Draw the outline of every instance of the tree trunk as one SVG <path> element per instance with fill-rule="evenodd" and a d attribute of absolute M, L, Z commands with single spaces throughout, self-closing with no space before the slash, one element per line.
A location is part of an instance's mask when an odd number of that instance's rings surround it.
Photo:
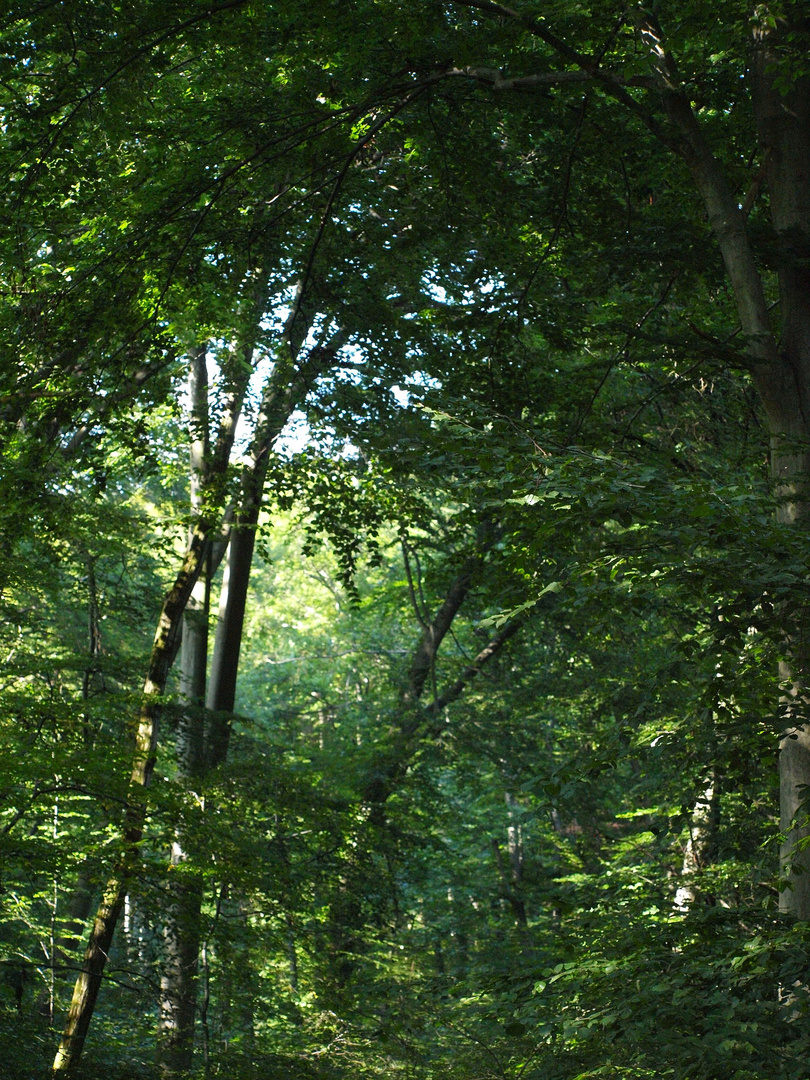
<path fill-rule="evenodd" d="M 586 78 L 598 80 L 607 92 L 640 119 L 667 150 L 678 154 L 687 165 L 703 204 L 732 288 L 753 381 L 766 413 L 770 438 L 770 469 L 778 501 L 777 520 L 807 526 L 810 515 L 810 178 L 810 79 L 797 71 L 798 46 L 789 39 L 792 33 L 802 41 L 802 5 L 793 6 L 788 17 L 763 18 L 754 36 L 750 78 L 758 138 L 764 150 L 764 166 L 777 259 L 780 329 L 774 330 L 759 265 L 745 221 L 752 202 L 741 207 L 691 105 L 691 87 L 682 83 L 656 14 L 658 5 L 638 7 L 635 19 L 671 129 L 661 126 L 654 113 L 627 92 L 625 84 L 614 74 L 552 33 L 544 22 L 496 5 L 491 13 L 514 19 L 553 49 L 567 63 L 577 63 Z M 791 683 L 791 706 L 780 748 L 781 810 L 786 839 L 781 852 L 789 886 L 781 893 L 780 910 L 810 921 L 810 890 L 798 881 L 810 879 L 810 846 L 802 851 L 804 825 L 794 817 L 806 818 L 803 793 L 810 785 L 810 726 L 803 690 L 810 678 L 800 602 L 792 612 L 785 610 L 787 669 L 780 671 L 781 681 Z M 488 8 L 476 0 L 456 0 L 466 6 Z"/>
<path fill-rule="evenodd" d="M 790 374 L 786 379 L 789 401 L 772 424 L 772 471 L 780 500 L 779 519 L 807 527 L 810 510 L 807 488 L 810 477 L 810 80 L 801 79 L 784 95 L 772 85 L 777 57 L 766 37 L 757 44 L 754 103 L 760 140 L 765 148 L 771 219 L 777 245 L 782 354 Z M 807 724 L 807 704 L 803 690 L 808 678 L 806 627 L 796 622 L 789 626 L 789 659 L 779 673 L 784 684 L 790 684 L 784 703 L 786 730 L 780 744 L 780 820 L 785 839 L 781 851 L 782 873 L 787 883 L 780 895 L 780 909 L 803 920 L 810 920 L 810 853 L 800 847 L 809 834 L 805 793 L 810 782 L 810 728 Z"/>
<path fill-rule="evenodd" d="M 423 633 L 416 647 L 400 693 L 399 708 L 391 743 L 375 757 L 366 775 L 361 798 L 371 826 L 385 827 L 385 803 L 404 780 L 416 753 L 426 740 L 436 737 L 445 726 L 444 709 L 462 695 L 467 685 L 478 676 L 483 668 L 516 633 L 522 623 L 517 620 L 507 623 L 478 654 L 455 681 L 425 707 L 420 707 L 420 700 L 433 671 L 438 650 L 470 589 L 476 570 L 483 561 L 483 551 L 478 551 L 466 561 L 449 587 L 442 603 L 429 623 L 422 621 Z M 362 910 L 353 893 L 362 872 L 349 860 L 347 874 L 330 905 L 328 924 L 337 986 L 342 987 L 348 979 L 354 966 L 351 955 L 361 941 Z M 460 933 L 455 940 L 459 943 L 463 940 Z"/>
<path fill-rule="evenodd" d="M 699 873 L 713 860 L 719 822 L 720 803 L 717 779 L 713 776 L 708 782 L 702 796 L 696 799 L 689 826 L 689 835 L 684 852 L 680 883 L 676 892 L 674 904 L 676 910 L 685 913 L 700 895 L 699 884 Z"/>
<path fill-rule="evenodd" d="M 235 701 L 238 668 L 255 538 L 271 446 L 282 430 L 306 385 L 287 364 L 277 362 L 266 384 L 251 448 L 251 461 L 243 475 L 241 501 L 230 531 L 210 674 L 206 691 L 210 584 L 215 554 L 209 547 L 207 571 L 198 581 L 184 615 L 181 660 L 181 688 L 184 704 L 178 736 L 178 773 L 189 778 L 222 765 L 227 757 Z M 170 887 L 171 897 L 164 932 L 164 967 L 161 978 L 157 1060 L 163 1072 L 169 1076 L 192 1068 L 201 907 L 203 890 L 200 876 L 186 872 Z M 202 511 L 202 498 L 209 468 L 208 392 L 204 349 L 192 361 L 190 373 L 191 422 L 191 504 L 194 517 Z M 171 865 L 181 867 L 185 860 L 183 837 L 178 835 L 173 843 Z"/>
<path fill-rule="evenodd" d="M 799 79 L 785 94 L 773 87 L 778 57 L 767 36 L 759 41 L 755 61 L 754 103 L 760 140 L 765 149 L 771 220 L 777 248 L 781 325 L 780 352 L 786 371 L 784 400 L 771 420 L 772 471 L 779 500 L 778 519 L 806 529 L 810 520 L 808 485 L 810 481 L 810 79 Z M 809 675 L 806 620 L 798 603 L 796 612 L 787 612 L 788 658 L 780 669 L 780 679 L 790 686 L 782 704 L 786 730 L 780 742 L 780 819 L 785 838 L 781 851 L 782 873 L 787 883 L 780 895 L 780 910 L 805 921 L 810 920 L 810 850 L 801 847 L 810 834 L 806 793 L 810 784 L 810 730 L 805 689 Z"/>
<path fill-rule="evenodd" d="M 63 1035 L 54 1061 L 53 1072 L 57 1075 L 66 1073 L 78 1062 L 92 1017 L 113 935 L 123 903 L 125 892 L 124 877 L 125 867 L 121 863 L 109 880 L 95 919 L 81 972 L 77 980 Z"/>
<path fill-rule="evenodd" d="M 163 961 L 161 970 L 157 1046 L 157 1062 L 163 1074 L 172 1075 L 192 1069 L 201 909 L 203 887 L 201 874 L 184 870 L 186 842 L 179 830 L 172 845 L 167 890 L 169 899 L 167 916 L 163 928 Z M 180 659 L 180 687 L 182 702 L 177 739 L 178 776 L 189 780 L 199 773 L 203 764 L 203 713 L 206 679 L 211 562 L 211 550 L 209 546 L 205 568 L 195 584 L 184 613 Z M 190 417 L 190 503 L 193 518 L 200 515 L 209 453 L 208 388 L 206 349 L 203 345 L 191 358 L 189 375 Z"/>
<path fill-rule="evenodd" d="M 208 644 L 208 627 L 212 552 L 209 547 L 207 563 L 194 586 L 184 613 L 180 662 L 180 692 L 183 705 L 179 724 L 177 754 L 179 772 L 185 777 L 193 776 L 203 764 L 203 710 L 205 694 Z M 205 347 L 201 347 L 191 359 L 189 375 L 190 421 L 190 507 L 193 520 L 203 512 L 202 502 L 209 457 L 208 373 Z"/>
<path fill-rule="evenodd" d="M 758 42 L 754 62 L 753 98 L 759 137 L 765 153 L 765 169 L 770 205 L 770 218 L 776 244 L 779 293 L 781 378 L 772 380 L 782 394 L 769 411 L 772 440 L 772 472 L 781 501 L 779 516 L 782 521 L 791 522 L 810 517 L 808 486 L 810 479 L 810 78 L 796 80 L 786 93 L 774 87 L 780 57 L 766 35 Z"/>
<path fill-rule="evenodd" d="M 807 713 L 807 703 L 800 684 L 792 674 L 788 664 L 783 662 L 780 666 L 786 691 L 783 697 L 783 717 L 787 726 L 780 743 L 779 763 L 780 777 L 780 830 L 783 836 L 780 854 L 780 876 L 785 885 L 780 892 L 780 910 L 803 920 L 810 920 L 810 858 L 806 845 L 810 843 L 810 809 L 808 805 L 808 794 L 810 782 L 810 725 L 802 722 Z"/>
<path fill-rule="evenodd" d="M 463 672 L 460 678 L 440 695 L 436 689 L 435 666 L 439 650 L 471 588 L 473 581 L 483 564 L 485 556 L 495 539 L 495 529 L 488 519 L 477 530 L 475 551 L 465 560 L 432 618 L 429 613 L 420 611 L 412 579 L 407 545 L 403 543 L 403 558 L 415 613 L 422 628 L 422 634 L 413 654 L 407 673 L 400 688 L 399 705 L 391 746 L 373 762 L 364 787 L 363 802 L 370 807 L 372 817 L 380 817 L 385 802 L 403 777 L 417 748 L 434 728 L 445 707 L 461 695 L 467 683 L 478 675 L 481 669 L 517 629 L 496 635 Z M 419 704 L 429 680 L 433 685 L 434 701 L 425 708 Z"/>
<path fill-rule="evenodd" d="M 164 601 L 154 641 L 148 673 L 145 682 L 134 751 L 123 839 L 123 849 L 105 888 L 94 922 L 81 971 L 77 979 L 64 1031 L 54 1062 L 53 1074 L 64 1074 L 76 1065 L 81 1054 L 99 991 L 116 924 L 122 909 L 129 882 L 139 863 L 139 846 L 142 839 L 146 812 L 146 791 L 150 784 L 155 762 L 161 696 L 164 692 L 170 660 L 188 597 L 200 572 L 207 548 L 207 534 L 210 526 L 203 521 L 195 527 L 183 564 L 173 586 Z"/>
<path fill-rule="evenodd" d="M 493 836 L 492 845 L 503 891 L 502 896 L 509 904 L 519 929 L 524 930 L 527 926 L 527 918 L 522 886 L 524 859 L 522 829 L 519 820 L 515 819 L 514 808 L 518 803 L 508 791 L 504 796 L 508 809 L 510 822 L 507 827 L 507 841 L 508 863 L 504 861 L 499 841 Z"/>
<path fill-rule="evenodd" d="M 395 733 L 391 748 L 378 756 L 369 770 L 363 792 L 363 803 L 370 808 L 371 815 L 380 822 L 384 804 L 404 778 L 415 753 L 424 740 L 437 736 L 444 726 L 443 710 L 461 696 L 469 682 L 476 678 L 484 667 L 523 626 L 522 620 L 516 619 L 505 624 L 462 672 L 459 678 L 423 710 L 419 710 L 415 704 L 409 708 L 403 708 L 399 723 L 399 730 Z"/>
<path fill-rule="evenodd" d="M 177 868 L 176 880 L 169 880 L 170 903 L 163 929 L 163 952 L 160 985 L 157 1061 L 163 1074 L 169 1076 L 190 1071 L 193 1065 L 193 1052 L 203 884 L 201 874 L 182 870 L 187 856 L 180 841 L 172 844 L 170 878 L 172 869 Z"/>
<path fill-rule="evenodd" d="M 253 552 L 255 544 L 255 523 L 250 522 L 251 515 L 239 515 L 232 530 L 221 590 L 215 640 L 206 703 L 210 716 L 207 737 L 207 765 L 212 768 L 220 766 L 226 759 L 230 737 L 232 716 L 235 704 L 237 675 Z M 258 505 L 255 516 L 258 520 Z"/>
<path fill-rule="evenodd" d="M 94 678 L 100 676 L 101 687 L 104 688 L 104 681 L 100 663 L 102 651 L 101 646 L 100 617 L 95 569 L 95 559 L 85 546 L 81 544 L 81 552 L 83 556 L 87 573 L 88 611 L 88 650 L 87 665 L 84 671 L 82 682 L 82 700 L 88 702 L 91 695 L 91 689 Z M 83 730 L 85 746 L 90 747 L 93 742 L 93 728 L 90 714 L 86 712 L 83 719 Z"/>
<path fill-rule="evenodd" d="M 251 462 L 243 474 L 242 497 L 231 528 L 208 685 L 205 690 L 211 569 L 197 581 L 197 593 L 192 593 L 184 618 L 181 660 L 181 686 L 185 705 L 178 734 L 178 766 L 180 774 L 189 778 L 222 765 L 227 758 L 236 694 L 237 676 L 255 538 L 271 446 L 287 422 L 304 386 L 288 365 L 277 363 L 266 385 L 251 448 Z M 162 973 L 158 1035 L 158 1063 L 167 1075 L 190 1070 L 192 1066 L 202 883 L 198 876 L 185 872 L 171 889 L 172 894 L 164 934 L 164 969 Z M 199 514 L 208 460 L 208 417 L 207 380 L 204 352 L 192 362 L 190 384 L 192 419 L 191 462 L 192 514 Z M 183 837 L 178 836 L 173 844 L 171 865 L 181 867 L 185 860 Z"/>
<path fill-rule="evenodd" d="M 511 793 L 507 792 L 505 796 L 505 801 L 509 811 L 510 822 L 507 828 L 507 839 L 511 877 L 510 903 L 513 909 L 517 923 L 520 927 L 524 927 L 528 924 L 523 894 L 524 848 L 522 827 L 519 817 L 515 814 L 515 809 L 518 805 L 517 801 Z"/>

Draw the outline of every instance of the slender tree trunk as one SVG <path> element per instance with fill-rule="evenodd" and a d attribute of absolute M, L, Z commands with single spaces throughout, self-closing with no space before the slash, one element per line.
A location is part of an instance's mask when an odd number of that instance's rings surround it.
<path fill-rule="evenodd" d="M 376 827 L 385 827 L 385 803 L 404 780 L 415 755 L 425 741 L 438 735 L 445 725 L 445 709 L 462 695 L 466 687 L 500 651 L 522 625 L 518 620 L 506 624 L 462 672 L 460 676 L 424 707 L 419 702 L 429 681 L 435 686 L 434 666 L 438 651 L 466 597 L 491 539 L 491 529 L 483 532 L 487 540 L 484 548 L 465 561 L 431 620 L 420 619 L 423 632 L 414 652 L 400 692 L 398 713 L 390 743 L 372 762 L 363 785 L 362 802 L 367 809 L 369 822 Z M 328 922 L 337 986 L 343 986 L 354 969 L 350 954 L 359 946 L 362 911 L 354 893 L 362 871 L 349 860 L 346 875 L 331 902 Z M 463 938 L 460 933 L 454 940 L 459 944 Z"/>
<path fill-rule="evenodd" d="M 203 765 L 203 710 L 205 694 L 208 645 L 208 627 L 213 550 L 209 548 L 207 562 L 192 591 L 183 616 L 182 641 L 180 659 L 180 692 L 183 705 L 179 727 L 177 754 L 179 772 L 186 777 L 193 776 Z M 203 512 L 202 502 L 210 452 L 207 357 L 204 346 L 191 359 L 189 375 L 190 421 L 190 507 L 193 520 Z"/>
<path fill-rule="evenodd" d="M 236 694 L 237 675 L 256 532 L 271 446 L 282 430 L 306 385 L 288 364 L 277 362 L 266 386 L 251 448 L 251 460 L 243 475 L 241 501 L 232 523 L 221 592 L 210 678 L 206 689 L 211 565 L 221 554 L 210 548 L 208 569 L 199 579 L 184 614 L 181 659 L 181 690 L 185 701 L 178 736 L 178 771 L 190 778 L 222 765 L 227 758 Z M 158 1034 L 158 1063 L 166 1075 L 189 1071 L 193 1062 L 193 1042 L 203 885 L 199 876 L 184 871 L 173 888 L 164 933 L 164 967 L 162 972 Z M 190 372 L 191 424 L 191 501 L 193 516 L 200 514 L 209 466 L 208 395 L 204 349 L 192 361 Z M 171 866 L 181 867 L 185 861 L 183 837 L 178 835 L 172 847 Z"/>
<path fill-rule="evenodd" d="M 83 932 L 84 927 L 92 909 L 92 887 L 91 864 L 86 862 L 79 867 L 76 882 L 65 905 L 66 913 L 58 943 L 64 949 L 75 950 Z"/>
<path fill-rule="evenodd" d="M 167 890 L 168 908 L 163 930 L 163 948 L 158 1021 L 157 1062 L 164 1074 L 173 1075 L 192 1069 L 201 909 L 203 885 L 200 873 L 186 870 L 186 844 L 182 831 L 178 831 L 172 844 Z M 209 546 L 206 566 L 195 584 L 184 613 L 180 659 L 181 716 L 178 727 L 177 754 L 178 776 L 188 780 L 197 775 L 203 767 L 203 709 L 206 679 L 211 562 L 211 550 Z M 200 515 L 209 453 L 208 386 L 206 348 L 202 346 L 191 358 L 189 376 L 189 394 L 191 406 L 190 471 L 190 499 L 192 518 Z"/>
<path fill-rule="evenodd" d="M 207 762 L 210 767 L 218 767 L 226 760 L 231 730 L 231 717 L 235 704 L 237 676 L 252 559 L 255 543 L 255 523 L 250 520 L 253 515 L 239 514 L 231 532 L 228 555 L 222 582 L 211 671 L 206 700 L 206 706 L 210 716 L 207 738 Z M 258 506 L 255 517 L 258 521 Z"/>
<path fill-rule="evenodd" d="M 449 909 L 450 935 L 454 973 L 459 978 L 464 979 L 469 974 L 469 940 L 465 924 L 465 918 L 466 906 L 459 897 L 464 895 L 463 889 L 455 885 L 450 885 L 447 896 Z"/>
<path fill-rule="evenodd" d="M 202 940 L 201 951 L 201 959 L 203 987 L 200 1008 L 200 1023 L 202 1035 L 203 1064 L 205 1077 L 209 1077 L 210 1067 L 210 1053 L 211 1041 L 210 1022 L 211 978 L 209 944 L 211 937 L 217 930 L 224 901 L 226 897 L 227 885 L 222 885 L 217 894 L 217 900 L 213 920 L 209 927 L 207 936 Z"/>
<path fill-rule="evenodd" d="M 524 623 L 516 618 L 505 625 L 477 655 L 456 680 L 425 708 L 402 707 L 398 729 L 395 733 L 390 747 L 376 758 L 369 770 L 363 792 L 363 803 L 370 808 L 371 816 L 381 824 L 384 804 L 403 780 L 415 753 L 425 740 L 438 735 L 444 726 L 444 710 L 462 695 L 467 685 L 479 676 L 481 671 L 519 630 Z"/>
<path fill-rule="evenodd" d="M 297 950 L 296 945 L 295 922 L 291 913 L 287 911 L 285 918 L 287 937 L 288 975 L 291 990 L 296 993 L 299 987 L 298 966 Z"/>
<path fill-rule="evenodd" d="M 201 874 L 182 870 L 187 854 L 179 841 L 172 844 L 171 869 L 177 869 L 176 880 L 171 880 L 169 906 L 163 929 L 163 950 L 160 988 L 157 1062 L 165 1076 L 189 1072 L 193 1064 L 194 1036 L 203 885 Z"/>
<path fill-rule="evenodd" d="M 414 650 L 409 667 L 400 687 L 399 704 L 391 746 L 374 761 L 365 784 L 363 801 L 371 810 L 372 816 L 379 818 L 386 800 L 404 776 L 415 751 L 428 732 L 436 726 L 436 719 L 447 705 L 461 694 L 467 682 L 476 677 L 485 663 L 500 649 L 500 641 L 491 652 L 489 646 L 478 655 L 456 683 L 439 695 L 437 690 L 435 666 L 439 650 L 471 588 L 475 577 L 482 567 L 485 556 L 495 539 L 493 524 L 488 520 L 479 527 L 475 551 L 465 560 L 432 618 L 417 600 L 412 575 L 407 545 L 403 542 L 403 557 L 415 613 L 423 632 Z M 433 688 L 434 700 L 427 708 L 421 706 L 421 699 L 429 682 Z"/>
<path fill-rule="evenodd" d="M 210 676 L 206 690 L 206 676 L 211 569 L 199 578 L 184 615 L 181 660 L 181 686 L 185 705 L 178 734 L 178 767 L 180 774 L 190 778 L 222 765 L 227 757 L 236 692 L 237 675 L 255 538 L 271 446 L 284 427 L 304 385 L 293 373 L 291 365 L 277 363 L 266 385 L 252 445 L 250 464 L 243 474 L 241 501 L 231 528 L 221 594 Z M 158 1038 L 158 1062 L 166 1075 L 186 1071 L 192 1066 L 202 884 L 198 876 L 183 872 L 173 890 L 164 932 L 164 969 L 162 973 Z M 193 516 L 200 512 L 208 461 L 208 409 L 205 358 L 204 351 L 192 361 L 190 384 L 192 419 L 191 462 L 191 496 Z M 176 837 L 172 850 L 172 866 L 182 867 L 185 861 L 183 837 Z"/>
<path fill-rule="evenodd" d="M 514 809 L 517 800 L 507 791 L 505 799 L 509 812 L 510 823 L 507 827 L 507 843 L 508 863 L 504 860 L 498 838 L 491 839 L 496 862 L 503 889 L 503 896 L 509 904 L 518 927 L 521 931 L 527 927 L 527 918 L 522 886 L 524 859 L 522 829 L 519 821 L 515 819 Z"/>
<path fill-rule="evenodd" d="M 227 757 L 236 697 L 237 678 L 253 553 L 271 447 L 298 402 L 294 392 L 297 381 L 291 378 L 285 383 L 282 373 L 274 371 L 266 389 L 252 446 L 250 463 L 243 473 L 240 506 L 231 529 L 227 558 L 220 595 L 213 654 L 206 698 L 206 708 L 209 718 L 206 739 L 206 767 L 215 768 L 223 764 Z"/>
<path fill-rule="evenodd" d="M 686 912 L 700 895 L 699 880 L 701 871 L 712 862 L 715 850 L 720 811 L 719 788 L 716 776 L 712 776 L 701 796 L 696 799 L 689 826 L 689 835 L 684 851 L 680 882 L 675 895 L 674 907 L 681 912 Z"/>
<path fill-rule="evenodd" d="M 97 584 L 95 570 L 95 560 L 89 551 L 82 544 L 81 549 L 87 573 L 88 613 L 88 658 L 82 681 L 82 701 L 89 702 L 92 683 L 95 676 L 100 676 L 102 688 L 104 683 L 100 665 L 102 651 L 101 646 L 100 619 Z M 90 715 L 86 712 L 83 718 L 83 731 L 85 745 L 89 747 L 93 744 L 93 729 Z"/>
<path fill-rule="evenodd" d="M 785 728 L 779 747 L 780 795 L 780 830 L 783 836 L 780 854 L 781 877 L 785 884 L 780 893 L 780 910 L 803 920 L 810 920 L 810 855 L 804 846 L 810 837 L 810 806 L 807 801 L 810 788 L 810 726 L 805 722 L 808 710 L 804 689 L 806 674 L 800 680 L 796 675 L 795 658 L 793 663 L 780 662 L 780 672 L 783 681 L 782 718 Z M 804 674 L 808 668 L 802 665 Z"/>
<path fill-rule="evenodd" d="M 511 904 L 519 927 L 526 927 L 527 921 L 525 903 L 523 895 L 524 848 L 522 823 L 516 813 L 517 801 L 511 793 L 507 792 L 504 797 L 508 809 L 510 820 L 507 830 L 507 843 L 511 876 Z"/>
<path fill-rule="evenodd" d="M 777 246 L 781 328 L 780 350 L 786 368 L 784 400 L 771 419 L 772 471 L 780 500 L 778 519 L 806 530 L 810 524 L 810 311 L 810 79 L 797 80 L 786 94 L 774 87 L 774 73 L 778 58 L 767 37 L 760 41 L 755 60 L 755 108 L 760 139 L 765 149 L 771 219 Z M 780 667 L 780 678 L 786 691 L 783 697 L 784 734 L 780 744 L 780 820 L 785 839 L 781 851 L 782 874 L 788 884 L 780 896 L 780 909 L 804 921 L 810 920 L 810 849 L 801 847 L 810 835 L 807 799 L 810 782 L 810 714 L 805 688 L 810 678 L 809 628 L 798 604 L 795 612 L 787 612 L 789 656 Z"/>

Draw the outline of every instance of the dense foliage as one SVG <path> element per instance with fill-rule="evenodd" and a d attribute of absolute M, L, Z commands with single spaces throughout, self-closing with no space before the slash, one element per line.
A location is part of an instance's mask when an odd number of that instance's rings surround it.
<path fill-rule="evenodd" d="M 352 0 L 62 2 L 9 5 L 0 34 L 0 219 L 0 534 L 3 538 L 0 715 L 0 1054 L 9 1080 L 48 1076 L 62 1035 L 58 1075 L 342 1078 L 802 1080 L 810 1046 L 810 938 L 800 904 L 803 849 L 778 857 L 795 809 L 779 814 L 779 733 L 802 745 L 807 622 L 807 430 L 787 419 L 756 297 L 769 312 L 800 414 L 810 353 L 810 261 L 808 20 L 801 4 L 633 5 Z M 782 116 L 795 118 L 790 154 L 774 134 Z"/>

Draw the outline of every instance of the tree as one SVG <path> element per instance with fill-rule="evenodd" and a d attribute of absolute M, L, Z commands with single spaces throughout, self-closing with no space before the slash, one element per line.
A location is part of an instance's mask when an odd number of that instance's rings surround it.
<path fill-rule="evenodd" d="M 581 36 L 569 37 L 581 15 L 552 25 L 545 19 L 496 4 L 460 1 L 460 5 L 493 17 L 514 28 L 517 56 L 527 56 L 530 43 L 540 41 L 545 63 L 558 65 L 556 76 L 562 83 L 575 75 L 594 84 L 625 112 L 636 140 L 642 126 L 661 148 L 683 161 L 702 201 L 710 232 L 726 267 L 744 343 L 742 361 L 760 395 L 771 437 L 771 469 L 782 522 L 801 521 L 805 515 L 803 489 L 809 464 L 803 447 L 810 433 L 802 419 L 810 337 L 809 281 L 806 260 L 810 227 L 810 193 L 807 164 L 810 159 L 810 82 L 801 62 L 805 25 L 799 5 L 773 11 L 758 8 L 749 25 L 748 55 L 728 49 L 728 35 L 744 29 L 747 13 L 732 4 L 720 27 L 725 57 L 745 76 L 748 98 L 733 97 L 737 113 L 746 111 L 746 126 L 729 118 L 731 107 L 720 72 L 708 57 L 711 35 L 697 10 L 640 12 L 618 27 L 603 25 L 601 39 L 590 24 L 587 39 L 595 45 L 583 50 Z M 810 900 L 805 893 L 806 876 L 791 874 L 791 859 L 802 867 L 802 786 L 807 782 L 804 720 L 795 709 L 802 677 L 801 629 L 798 623 L 790 633 L 795 682 L 785 720 L 791 729 L 781 745 L 782 804 L 788 886 L 782 892 L 782 907 L 803 919 L 810 917 Z M 767 208 L 775 272 L 762 260 L 756 235 L 745 222 L 765 180 L 767 184 Z M 760 148 L 763 162 L 743 205 L 736 200 L 732 174 L 743 158 L 752 161 Z M 465 74 L 498 88 L 519 86 L 501 73 L 468 67 Z M 773 327 L 768 291 L 775 292 L 779 305 L 779 331 Z M 537 81 L 542 86 L 554 81 L 555 74 L 544 72 Z M 643 73 L 625 77 L 635 64 Z M 521 85 L 534 83 L 529 74 Z"/>

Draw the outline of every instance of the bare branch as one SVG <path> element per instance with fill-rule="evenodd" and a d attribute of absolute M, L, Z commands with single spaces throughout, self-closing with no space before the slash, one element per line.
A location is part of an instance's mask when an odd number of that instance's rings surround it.
<path fill-rule="evenodd" d="M 443 601 L 431 622 L 424 627 L 424 632 L 414 654 L 402 696 L 402 701 L 407 704 L 416 703 L 421 696 L 428 678 L 434 666 L 437 652 L 453 621 L 469 591 L 474 573 L 481 563 L 483 557 L 482 553 L 477 553 L 466 560 L 461 570 L 453 581 Z"/>
<path fill-rule="evenodd" d="M 519 89 L 530 89 L 541 86 L 555 85 L 565 83 L 587 83 L 593 81 L 593 76 L 585 71 L 561 71 L 537 73 L 532 75 L 509 77 L 504 77 L 500 70 L 471 66 L 461 68 L 453 68 L 446 71 L 447 76 L 465 77 L 488 84 L 495 90 L 504 91 Z"/>
<path fill-rule="evenodd" d="M 521 628 L 525 620 L 515 619 L 505 625 L 477 655 L 469 666 L 465 668 L 458 679 L 446 689 L 440 697 L 428 707 L 428 712 L 433 715 L 437 714 L 451 703 L 459 698 L 468 684 L 479 675 L 483 668 Z"/>

